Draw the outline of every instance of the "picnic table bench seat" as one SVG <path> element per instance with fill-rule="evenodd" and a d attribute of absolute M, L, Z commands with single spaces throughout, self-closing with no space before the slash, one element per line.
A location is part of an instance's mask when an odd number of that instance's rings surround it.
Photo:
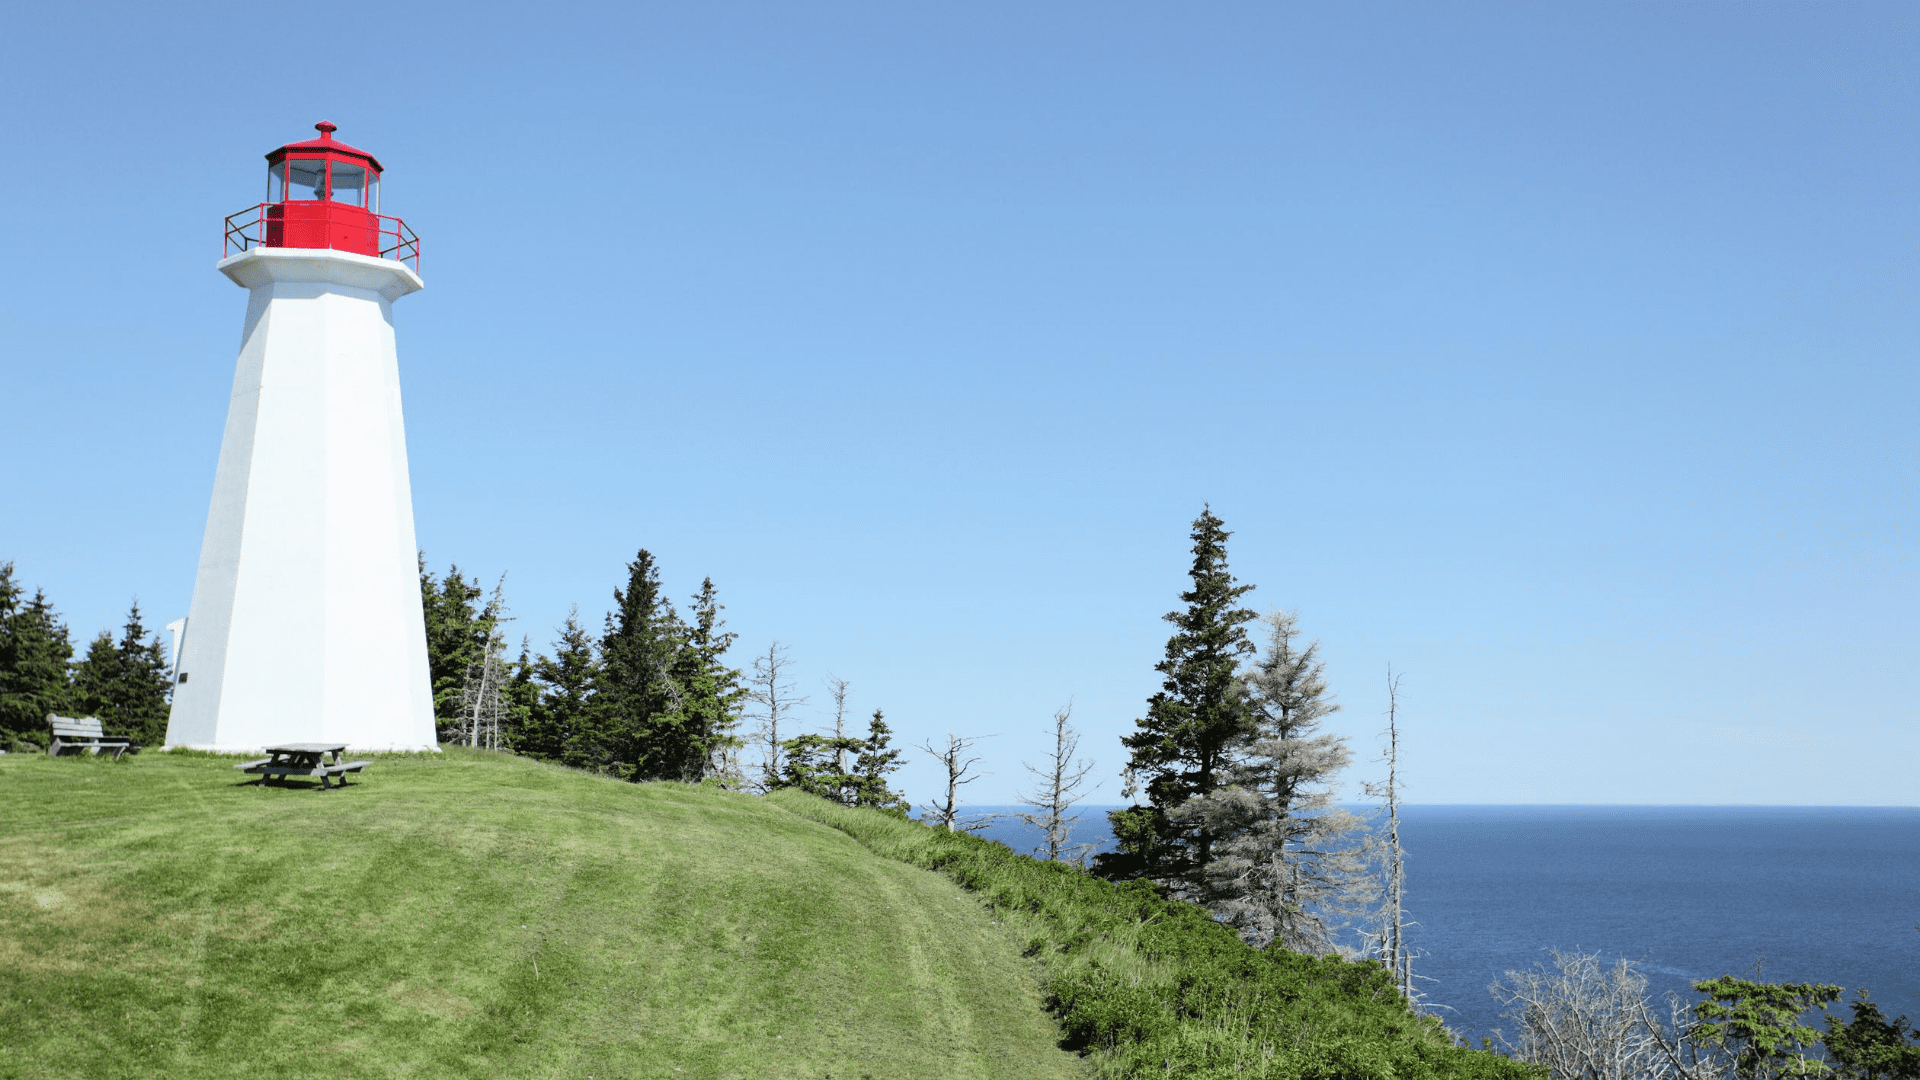
<path fill-rule="evenodd" d="M 97 754 L 104 750 L 111 750 L 116 759 L 127 753 L 137 753 L 139 748 L 126 739 L 106 736 L 99 717 L 64 717 L 49 713 L 47 719 L 52 735 L 48 749 L 49 756 L 57 757 L 66 752 Z"/>

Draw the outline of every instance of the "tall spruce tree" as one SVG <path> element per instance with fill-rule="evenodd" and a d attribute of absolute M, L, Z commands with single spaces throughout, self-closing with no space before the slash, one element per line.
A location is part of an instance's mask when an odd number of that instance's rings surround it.
<path fill-rule="evenodd" d="M 15 581 L 13 562 L 0 563 L 0 744 L 17 738 L 43 744 L 48 736 L 46 716 L 51 713 L 69 712 L 71 645 L 69 632 L 43 590 L 37 590 L 31 600 L 21 601 L 25 588 Z"/>
<path fill-rule="evenodd" d="M 695 721 L 687 715 L 688 695 L 676 675 L 688 631 L 662 589 L 656 560 L 643 548 L 629 565 L 626 589 L 616 589 L 600 645 L 603 669 L 600 695 L 605 714 L 602 745 L 609 772 L 631 780 L 699 780 L 704 773 L 708 749 Z"/>
<path fill-rule="evenodd" d="M 1180 597 L 1187 607 L 1164 616 L 1177 627 L 1156 670 L 1163 675 L 1163 688 L 1149 699 L 1146 715 L 1136 720 L 1137 731 L 1121 739 L 1131 754 L 1125 770 L 1128 796 L 1144 793 L 1147 802 L 1108 814 L 1119 850 L 1096 857 L 1094 872 L 1113 878 L 1147 877 L 1188 896 L 1204 891 L 1204 868 L 1211 860 L 1216 834 L 1204 820 L 1173 821 L 1172 811 L 1219 785 L 1231 743 L 1249 730 L 1249 709 L 1236 673 L 1242 659 L 1254 651 L 1243 626 L 1257 614 L 1236 604 L 1254 586 L 1237 584 L 1228 569 L 1226 543 L 1230 534 L 1208 506 L 1192 524 L 1191 588 Z"/>
<path fill-rule="evenodd" d="M 170 676 L 166 655 L 158 635 L 148 636 L 137 601 L 133 603 L 118 642 L 105 630 L 90 644 L 87 654 L 73 670 L 72 708 L 82 715 L 99 716 L 106 735 L 130 739 L 135 745 L 156 745 L 164 739 L 169 709 Z"/>
<path fill-rule="evenodd" d="M 599 758 L 601 709 L 597 694 L 601 671 L 593 639 L 580 624 L 576 607 L 561 626 L 552 658 L 542 653 L 532 662 L 532 678 L 538 692 L 517 752 L 578 768 L 601 768 L 605 763 Z"/>
<path fill-rule="evenodd" d="M 708 576 L 692 600 L 689 613 L 691 618 L 676 666 L 679 681 L 684 691 L 683 711 L 690 731 L 689 752 L 703 746 L 704 760 L 699 769 L 686 768 L 694 763 L 684 762 L 682 779 L 697 781 L 710 772 L 721 772 L 722 782 L 738 783 L 744 778 L 726 775 L 739 770 L 726 768 L 745 741 L 737 734 L 747 695 L 741 670 L 730 668 L 724 659 L 737 637 L 726 629 L 713 581 Z"/>
<path fill-rule="evenodd" d="M 424 553 L 418 556 L 430 682 L 433 695 L 436 723 L 443 741 L 457 739 L 462 724 L 460 707 L 470 671 L 486 656 L 495 625 L 492 614 L 482 602 L 485 592 L 476 581 L 465 580 L 456 564 L 451 564 L 444 578 L 438 580 L 427 570 Z"/>
<path fill-rule="evenodd" d="M 539 689 L 534 681 L 533 658 L 529 637 L 524 634 L 518 657 L 510 666 L 510 677 L 503 690 L 507 705 L 508 723 L 505 739 L 506 748 L 518 752 L 522 741 L 532 721 L 534 708 L 539 696 Z"/>
<path fill-rule="evenodd" d="M 904 818 L 908 816 L 910 805 L 902 793 L 890 790 L 887 777 L 898 769 L 903 750 L 889 748 L 891 732 L 881 709 L 876 708 L 871 716 L 869 733 L 855 759 L 855 793 L 852 805 L 872 808 Z"/>

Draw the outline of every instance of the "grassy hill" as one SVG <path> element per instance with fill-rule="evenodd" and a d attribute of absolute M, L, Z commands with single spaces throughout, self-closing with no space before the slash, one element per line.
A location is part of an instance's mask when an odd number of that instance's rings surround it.
<path fill-rule="evenodd" d="M 501 755 L 453 750 L 439 757 L 382 757 L 346 792 L 250 787 L 224 757 L 151 753 L 126 761 L 0 756 L 0 1077 L 871 1077 L 1074 1077 L 1089 1072 L 1059 1040 L 1015 931 L 947 876 L 881 855 L 842 831 L 766 800 L 679 785 L 628 785 Z"/>

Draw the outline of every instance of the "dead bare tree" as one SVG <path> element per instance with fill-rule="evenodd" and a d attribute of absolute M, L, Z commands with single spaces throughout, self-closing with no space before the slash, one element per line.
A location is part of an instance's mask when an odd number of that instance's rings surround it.
<path fill-rule="evenodd" d="M 983 827 L 990 822 L 991 817 L 981 817 L 962 821 L 957 800 L 959 788 L 980 778 L 970 771 L 982 758 L 967 756 L 974 744 L 987 736 L 961 738 L 948 733 L 945 749 L 938 749 L 927 742 L 915 744 L 917 748 L 939 760 L 945 768 L 947 775 L 944 801 L 926 804 L 923 809 L 928 816 L 922 820 L 931 820 L 950 831 L 958 830 L 969 831 Z"/>
<path fill-rule="evenodd" d="M 788 670 L 793 663 L 785 647 L 773 640 L 766 655 L 755 657 L 749 683 L 748 699 L 759 707 L 747 715 L 759 723 L 756 735 L 764 747 L 761 790 L 770 790 L 780 779 L 782 750 L 780 727 L 794 709 L 806 701 L 805 696 L 796 696 Z"/>
<path fill-rule="evenodd" d="M 839 740 L 846 738 L 844 722 L 849 681 L 830 674 L 826 682 L 834 703 L 834 739 Z M 837 750 L 837 769 L 842 774 L 848 773 L 848 752 L 843 745 Z"/>
<path fill-rule="evenodd" d="M 1389 667 L 1386 680 L 1389 699 L 1386 754 L 1388 773 L 1385 783 L 1364 783 L 1363 788 L 1370 797 L 1384 800 L 1387 811 L 1387 828 L 1380 859 L 1384 879 L 1385 895 L 1380 914 L 1379 958 L 1392 974 L 1396 986 L 1410 1003 L 1416 1001 L 1411 967 L 1412 955 L 1405 939 L 1406 920 L 1404 905 L 1404 854 L 1398 828 L 1398 797 L 1401 786 L 1397 776 L 1398 743 L 1397 722 L 1397 702 L 1400 679 Z"/>
<path fill-rule="evenodd" d="M 1510 971 L 1488 987 L 1495 999 L 1512 1010 L 1501 1014 L 1518 1024 L 1518 1038 L 1510 1041 L 1503 1030 L 1496 1033 L 1505 1052 L 1516 1059 L 1548 1068 L 1554 1080 L 1724 1080 L 1727 1070 L 1725 1061 L 1692 1045 L 1685 1039 L 1686 1005 L 1675 995 L 1669 997 L 1666 1022 L 1655 1016 L 1646 992 L 1648 979 L 1622 957 L 1611 969 L 1602 967 L 1597 953 L 1551 951 L 1554 970 Z"/>
<path fill-rule="evenodd" d="M 469 746 L 500 750 L 501 729 L 508 712 L 505 689 L 509 677 L 505 657 L 504 623 L 514 620 L 507 614 L 503 589 L 506 574 L 502 574 L 478 620 L 487 633 L 479 659 L 468 664 L 460 697 L 460 726 Z"/>
<path fill-rule="evenodd" d="M 1377 913 L 1380 892 L 1363 819 L 1334 804 L 1339 777 L 1352 759 L 1345 735 L 1319 731 L 1321 723 L 1340 708 L 1327 687 L 1316 641 L 1302 645 L 1295 614 L 1272 610 L 1263 619 L 1270 631 L 1265 647 L 1241 675 L 1249 726 L 1226 746 L 1216 786 L 1169 813 L 1175 824 L 1200 823 L 1217 838 L 1194 896 L 1252 945 L 1316 954 L 1342 952 L 1342 933 L 1352 920 Z"/>
<path fill-rule="evenodd" d="M 1084 797 L 1080 789 L 1095 763 L 1076 758 L 1080 735 L 1070 724 L 1072 701 L 1054 713 L 1055 743 L 1049 764 L 1040 769 L 1022 761 L 1023 767 L 1036 778 L 1036 788 L 1018 797 L 1020 803 L 1034 808 L 1035 812 L 1018 814 L 1017 819 L 1041 831 L 1045 839 L 1044 850 L 1046 859 L 1057 861 L 1065 858 L 1082 865 L 1097 845 L 1071 843 L 1071 830 L 1080 818 L 1067 812 Z"/>

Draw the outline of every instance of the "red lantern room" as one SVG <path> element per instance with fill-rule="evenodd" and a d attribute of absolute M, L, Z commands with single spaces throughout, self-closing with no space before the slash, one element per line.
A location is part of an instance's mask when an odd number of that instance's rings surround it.
<path fill-rule="evenodd" d="M 226 254 L 247 250 L 253 246 L 327 249 L 412 262 L 418 270 L 419 240 L 400 218 L 379 214 L 382 166 L 371 154 L 333 139 L 337 125 L 324 121 L 315 125 L 321 137 L 283 146 L 265 155 L 269 168 L 267 201 L 227 218 Z"/>

